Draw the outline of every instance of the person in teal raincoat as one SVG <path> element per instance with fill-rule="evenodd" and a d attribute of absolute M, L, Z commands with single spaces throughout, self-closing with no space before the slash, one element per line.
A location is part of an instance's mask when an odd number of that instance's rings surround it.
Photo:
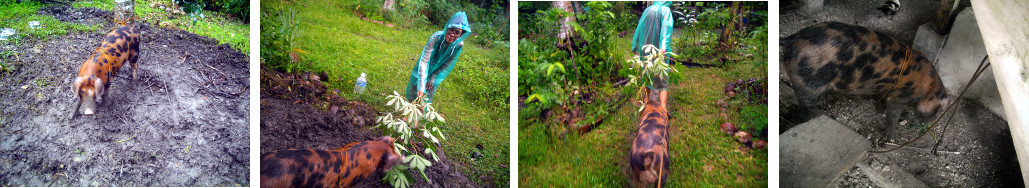
<path fill-rule="evenodd" d="M 445 26 L 443 31 L 437 31 L 429 38 L 424 48 L 411 73 L 405 97 L 408 101 L 412 101 L 419 97 L 423 97 L 426 103 L 430 102 L 439 86 L 442 81 L 447 77 L 454 67 L 463 47 L 463 41 L 472 32 L 465 12 L 458 12 L 453 15 Z"/>
<path fill-rule="evenodd" d="M 673 30 L 673 18 L 669 7 L 672 2 L 664 1 L 656 1 L 654 4 L 645 9 L 640 19 L 633 37 L 633 41 L 631 50 L 642 57 L 650 55 L 643 51 L 642 47 L 646 45 L 653 45 L 663 51 L 668 51 Z M 654 77 L 654 85 L 647 85 L 646 87 L 658 91 L 660 96 L 660 102 L 662 106 L 666 106 L 668 77 Z"/>

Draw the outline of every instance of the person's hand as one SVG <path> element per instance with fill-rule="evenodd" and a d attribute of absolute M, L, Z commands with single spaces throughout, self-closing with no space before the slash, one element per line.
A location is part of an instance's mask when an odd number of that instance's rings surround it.
<path fill-rule="evenodd" d="M 417 97 L 420 98 L 422 97 L 424 93 L 420 91 L 418 92 L 417 93 Z"/>

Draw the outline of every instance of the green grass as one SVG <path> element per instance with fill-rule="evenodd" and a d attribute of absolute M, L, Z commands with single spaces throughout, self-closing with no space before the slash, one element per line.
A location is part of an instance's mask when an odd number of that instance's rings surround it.
<path fill-rule="evenodd" d="M 395 92 L 403 94 L 412 69 L 429 36 L 442 28 L 428 25 L 409 28 L 391 28 L 363 20 L 355 15 L 349 5 L 330 3 L 316 4 L 311 4 L 292 6 L 297 12 L 296 20 L 299 24 L 299 48 L 305 52 L 301 55 L 304 69 L 312 71 L 325 71 L 330 77 L 328 87 L 341 90 L 341 95 L 349 100 L 363 101 L 381 111 L 386 111 L 385 96 Z M 480 185 L 506 186 L 509 178 L 509 129 L 507 97 L 508 79 L 508 48 L 485 48 L 466 41 L 463 51 L 454 69 L 437 91 L 433 106 L 446 118 L 446 124 L 442 126 L 448 139 L 444 143 L 443 150 L 462 173 Z M 368 85 L 363 96 L 352 93 L 355 80 L 362 72 L 367 73 Z M 287 6 L 276 0 L 262 2 L 262 6 L 275 7 Z M 477 150 L 485 157 L 474 161 L 469 156 Z M 479 143 L 486 149 L 479 151 L 476 147 Z M 497 97 L 503 99 L 500 103 L 489 97 Z M 492 96 L 485 93 L 497 93 Z"/>
<path fill-rule="evenodd" d="M 767 79 L 767 57 L 763 54 L 754 54 L 757 58 L 728 65 L 722 68 L 679 68 L 683 77 L 678 84 L 670 87 L 668 107 L 670 118 L 669 138 L 672 160 L 667 187 L 767 187 L 767 150 L 750 150 L 721 131 L 719 126 L 722 121 L 718 115 L 720 107 L 716 103 L 723 95 L 724 84 L 732 80 L 754 77 Z M 521 120 L 519 127 L 519 186 L 531 187 L 623 187 L 629 185 L 628 170 L 628 152 L 630 148 L 630 135 L 636 128 L 638 103 L 624 105 L 591 132 L 581 135 L 570 134 L 563 139 L 552 133 L 559 132 L 547 127 L 561 127 L 542 123 L 537 119 Z M 599 88 L 602 96 L 617 96 L 623 88 L 609 88 Z M 615 39 L 615 46 L 631 46 L 631 36 Z M 739 115 L 729 115 L 733 123 L 743 121 Z M 707 58 L 700 58 L 701 63 L 714 63 Z M 598 106 L 596 101 L 592 106 Z M 612 104 L 599 104 L 605 106 Z"/>
<path fill-rule="evenodd" d="M 152 1 L 136 0 L 134 10 L 137 16 L 145 22 L 164 27 L 176 28 L 200 35 L 209 37 L 215 39 L 221 44 L 228 44 L 234 49 L 244 54 L 249 54 L 249 24 L 243 22 L 238 19 L 223 13 L 205 10 L 203 12 L 206 18 L 200 19 L 193 25 L 193 19 L 185 15 L 174 15 L 166 10 L 154 8 L 149 5 L 152 3 L 162 3 L 166 6 L 174 4 L 172 0 L 162 0 Z M 114 6 L 114 1 L 77 1 L 72 4 L 74 8 L 93 7 L 106 10 L 112 10 Z"/>
<path fill-rule="evenodd" d="M 43 7 L 43 4 L 33 1 L 27 1 L 20 3 L 15 3 L 15 0 L 0 0 L 0 28 L 11 28 L 16 30 L 16 36 L 4 42 L 17 43 L 24 39 L 29 38 L 40 40 L 45 40 L 52 36 L 62 36 L 71 32 L 95 31 L 100 25 L 88 25 L 64 22 L 55 19 L 51 16 L 35 14 L 39 9 Z M 38 29 L 32 29 L 28 27 L 28 21 L 39 21 L 42 27 Z"/>

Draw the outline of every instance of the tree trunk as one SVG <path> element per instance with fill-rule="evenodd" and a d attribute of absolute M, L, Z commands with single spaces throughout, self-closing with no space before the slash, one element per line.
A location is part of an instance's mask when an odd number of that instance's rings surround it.
<path fill-rule="evenodd" d="M 557 43 L 558 48 L 563 49 L 567 48 L 571 42 L 571 40 L 574 36 L 574 28 L 568 23 L 576 22 L 576 18 L 574 16 L 575 12 L 571 1 L 555 1 L 551 3 L 553 7 L 561 9 L 569 13 L 573 13 L 573 15 L 567 16 L 563 18 L 559 21 L 559 26 L 557 36 L 559 40 L 558 45 Z"/>
<path fill-rule="evenodd" d="M 383 10 L 390 11 L 390 12 L 394 11 L 394 7 L 393 7 L 395 3 L 394 4 L 394 0 L 385 0 L 382 7 Z"/>
<path fill-rule="evenodd" d="M 738 25 L 740 24 L 738 20 L 742 17 L 740 15 L 742 8 L 738 2 L 733 2 L 730 9 L 730 13 L 732 17 L 729 24 L 724 28 L 719 36 L 718 41 L 719 44 L 718 49 L 719 52 L 726 52 L 731 50 L 735 45 L 736 40 L 731 37 L 733 37 L 732 33 L 737 30 Z"/>
<path fill-rule="evenodd" d="M 134 17 L 134 0 L 115 0 L 115 7 L 114 11 L 115 15 L 115 22 L 129 24 L 133 21 L 129 19 Z"/>

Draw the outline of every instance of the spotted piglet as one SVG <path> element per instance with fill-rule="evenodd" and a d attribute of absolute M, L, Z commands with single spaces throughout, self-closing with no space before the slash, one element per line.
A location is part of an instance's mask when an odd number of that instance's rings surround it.
<path fill-rule="evenodd" d="M 655 185 L 662 188 L 669 173 L 670 158 L 668 152 L 668 146 L 667 131 L 668 125 L 667 111 L 665 107 L 661 106 L 656 92 L 651 92 L 648 88 L 646 104 L 640 117 L 630 153 L 629 162 L 630 160 L 632 187 L 646 187 L 649 185 Z"/>
<path fill-rule="evenodd" d="M 393 148 L 394 138 L 384 136 L 372 141 L 353 142 L 342 147 L 330 150 L 316 149 L 297 149 L 281 150 L 266 154 L 261 157 L 261 187 L 267 188 L 304 187 L 352 187 L 358 182 L 377 172 L 386 171 L 402 160 L 403 156 Z"/>
<path fill-rule="evenodd" d="M 873 97 L 877 99 L 885 99 L 889 126 L 893 127 L 898 123 L 902 109 L 906 106 L 915 106 L 923 119 L 935 115 L 940 108 L 947 105 L 951 101 L 934 65 L 918 51 L 900 43 L 881 32 L 874 31 L 864 27 L 835 22 L 827 22 L 805 28 L 781 41 L 782 56 L 786 79 L 791 83 L 801 106 L 799 113 L 803 116 L 810 116 L 810 109 L 816 106 L 823 94 L 830 92 L 837 92 L 845 95 Z"/>
<path fill-rule="evenodd" d="M 77 99 L 76 107 L 73 116 L 78 114 L 78 109 L 85 103 L 83 114 L 90 115 L 94 114 L 96 109 L 97 103 L 102 103 L 102 99 L 106 98 L 107 90 L 110 86 L 111 78 L 127 61 L 132 67 L 132 76 L 134 81 L 137 77 L 137 64 L 140 38 L 136 30 L 129 26 L 123 26 L 114 30 L 107 34 L 101 45 L 92 56 L 83 63 L 72 85 L 72 89 Z"/>

